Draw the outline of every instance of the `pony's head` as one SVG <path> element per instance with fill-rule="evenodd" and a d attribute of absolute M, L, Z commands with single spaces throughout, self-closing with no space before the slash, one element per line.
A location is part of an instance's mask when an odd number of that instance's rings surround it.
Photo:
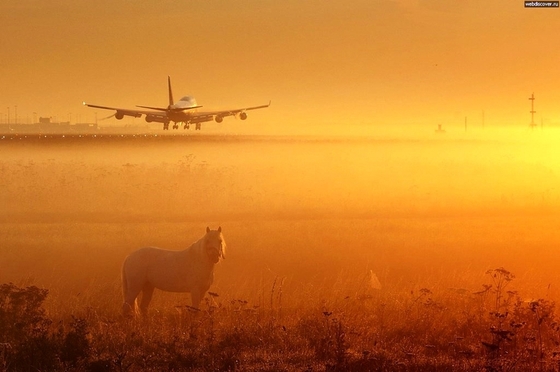
<path fill-rule="evenodd" d="M 225 252 L 226 244 L 222 234 L 222 230 L 220 226 L 217 230 L 212 230 L 207 226 L 206 233 L 204 240 L 204 250 L 207 256 L 211 262 L 216 263 L 218 262 L 220 258 L 225 259 Z"/>

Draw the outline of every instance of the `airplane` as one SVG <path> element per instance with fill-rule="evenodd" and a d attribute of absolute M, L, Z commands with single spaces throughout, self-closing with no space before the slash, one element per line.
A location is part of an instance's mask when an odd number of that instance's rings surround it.
<path fill-rule="evenodd" d="M 270 107 L 271 101 L 266 105 L 255 106 L 231 110 L 211 111 L 197 111 L 197 109 L 203 107 L 198 105 L 194 97 L 190 96 L 186 96 L 174 103 L 170 77 L 168 75 L 168 84 L 169 104 L 167 108 L 144 106 L 136 106 L 148 110 L 125 109 L 89 104 L 83 101 L 83 105 L 93 108 L 112 110 L 117 111 L 112 115 L 118 120 L 122 120 L 125 116 L 140 117 L 145 114 L 145 119 L 147 123 L 155 122 L 163 124 L 163 130 L 169 130 L 169 123 L 173 122 L 172 129 L 178 129 L 181 123 L 184 125 L 184 129 L 189 129 L 191 124 L 194 124 L 196 130 L 200 130 L 203 122 L 215 121 L 220 124 L 226 116 L 234 116 L 242 120 L 247 120 L 247 111 Z"/>

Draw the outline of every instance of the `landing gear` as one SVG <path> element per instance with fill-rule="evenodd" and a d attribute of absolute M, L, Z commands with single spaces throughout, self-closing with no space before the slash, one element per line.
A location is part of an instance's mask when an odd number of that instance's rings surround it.
<path fill-rule="evenodd" d="M 182 123 L 175 124 L 173 125 L 173 129 L 177 129 L 182 125 L 183 125 L 183 129 L 186 130 L 190 129 L 190 127 L 192 123 L 188 122 L 180 122 Z M 201 130 L 201 123 L 194 123 L 195 127 L 195 130 Z M 168 125 L 170 124 L 164 124 L 164 129 L 168 129 Z"/>
<path fill-rule="evenodd" d="M 169 123 L 163 123 L 163 130 L 169 130 Z"/>

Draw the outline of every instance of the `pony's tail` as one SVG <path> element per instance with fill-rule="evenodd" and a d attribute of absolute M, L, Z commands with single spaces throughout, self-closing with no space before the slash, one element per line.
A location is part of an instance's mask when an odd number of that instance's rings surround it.
<path fill-rule="evenodd" d="M 124 316 L 127 317 L 134 313 L 134 304 L 132 304 L 132 306 L 126 302 L 129 288 L 128 287 L 128 283 L 127 276 L 126 274 L 124 264 L 121 272 L 122 286 L 123 299 L 122 310 Z"/>
<path fill-rule="evenodd" d="M 123 300 L 126 300 L 127 295 L 128 291 L 128 283 L 125 271 L 124 265 L 123 265 L 121 273 L 122 285 Z"/>

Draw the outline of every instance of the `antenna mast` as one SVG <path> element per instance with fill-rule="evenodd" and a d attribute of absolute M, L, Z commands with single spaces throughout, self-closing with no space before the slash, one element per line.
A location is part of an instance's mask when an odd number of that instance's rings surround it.
<path fill-rule="evenodd" d="M 534 111 L 534 99 L 535 101 L 534 92 L 529 99 L 530 101 L 531 99 L 531 112 L 530 110 L 531 116 L 531 122 L 530 126 L 532 130 L 533 129 L 537 126 L 534 121 L 534 113 L 535 115 L 536 111 Z"/>

